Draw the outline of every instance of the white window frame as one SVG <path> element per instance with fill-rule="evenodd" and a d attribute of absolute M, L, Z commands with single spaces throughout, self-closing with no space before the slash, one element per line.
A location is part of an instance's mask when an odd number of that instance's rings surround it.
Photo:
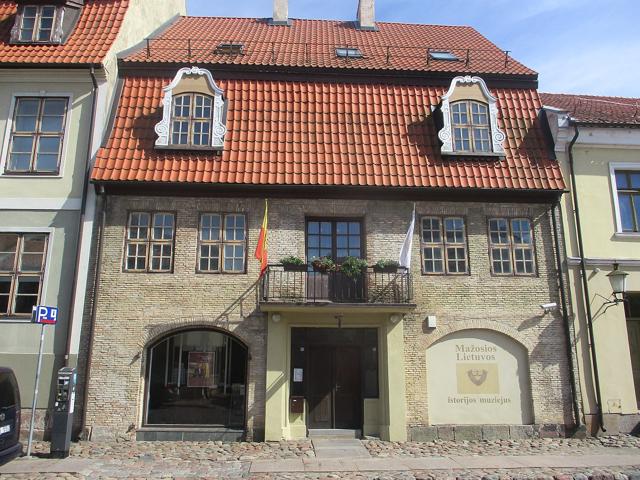
<path fill-rule="evenodd" d="M 64 7 L 53 4 L 26 4 L 21 8 L 11 31 L 11 38 L 13 43 L 25 45 L 40 45 L 61 44 L 62 33 L 62 27 L 64 16 Z M 28 7 L 37 7 L 36 20 L 31 40 L 21 40 L 20 37 L 24 20 L 24 9 Z M 38 40 L 33 38 L 40 32 L 41 25 L 42 11 L 46 7 L 55 8 L 50 37 L 48 40 Z"/>
<path fill-rule="evenodd" d="M 66 162 L 68 147 L 71 142 L 70 131 L 72 120 L 72 114 L 74 98 L 73 94 L 68 92 L 32 92 L 17 92 L 13 93 L 9 108 L 2 146 L 2 151 L 0 159 L 0 178 L 4 179 L 8 178 L 19 179 L 27 178 L 40 180 L 45 179 L 59 179 L 64 177 L 64 173 Z M 5 170 L 9 155 L 9 149 L 17 100 L 24 97 L 37 98 L 46 98 L 55 97 L 67 99 L 67 106 L 65 122 L 65 127 L 62 140 L 63 143 L 60 155 L 59 169 L 57 174 L 38 173 L 22 174 L 6 173 Z M 77 153 L 81 150 L 77 148 L 78 142 L 75 143 Z"/>
<path fill-rule="evenodd" d="M 622 224 L 618 199 L 618 195 L 617 184 L 615 176 L 616 171 L 626 170 L 627 171 L 640 171 L 640 163 L 611 162 L 609 163 L 610 177 L 610 181 L 612 196 L 612 202 L 614 207 L 615 217 L 615 236 L 624 237 L 640 237 L 640 232 L 624 232 L 622 228 Z"/>
<path fill-rule="evenodd" d="M 55 239 L 55 227 L 0 227 L 0 233 L 30 234 L 33 233 L 48 234 L 47 247 L 47 251 L 45 254 L 45 261 L 44 270 L 42 276 L 42 283 L 40 294 L 40 303 L 47 303 L 47 296 L 48 290 L 50 269 L 53 256 L 53 247 Z M 14 316 L 8 316 L 0 320 L 0 325 L 15 323 L 32 323 L 30 318 Z"/>

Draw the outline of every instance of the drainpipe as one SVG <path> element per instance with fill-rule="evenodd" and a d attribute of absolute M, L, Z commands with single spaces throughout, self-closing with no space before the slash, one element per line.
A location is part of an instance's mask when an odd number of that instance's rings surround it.
<path fill-rule="evenodd" d="M 569 370 L 574 414 L 576 425 L 576 429 L 581 429 L 584 425 L 580 413 L 580 408 L 578 396 L 577 380 L 573 366 L 577 364 L 574 354 L 571 338 L 571 328 L 570 319 L 568 313 L 566 291 L 564 279 L 563 266 L 557 218 L 560 205 L 559 199 L 552 206 L 552 220 L 553 232 L 556 254 L 556 259 L 563 319 L 565 326 L 565 333 L 567 353 L 569 362 Z"/>
<path fill-rule="evenodd" d="M 568 153 L 570 172 L 572 197 L 576 226 L 576 230 L 580 260 L 580 273 L 582 281 L 584 303 L 587 320 L 588 331 L 590 343 L 590 353 L 592 362 L 596 397 L 596 404 L 601 429 L 605 433 L 604 416 L 602 406 L 602 400 L 596 351 L 595 338 L 593 328 L 593 320 L 590 302 L 590 296 L 586 268 L 585 257 L 579 207 L 573 155 L 573 148 L 579 136 L 579 132 L 578 123 L 571 118 L 568 123 L 573 126 L 575 130 L 574 136 L 569 144 Z"/>
<path fill-rule="evenodd" d="M 104 233 L 106 222 L 106 215 L 108 204 L 108 199 L 103 186 L 97 186 L 97 194 L 98 212 L 96 218 L 100 217 L 100 222 L 97 245 L 94 282 L 92 288 L 92 304 L 90 316 L 90 330 L 88 348 L 85 380 L 84 386 L 81 431 L 85 429 L 86 425 L 86 421 L 88 397 L 88 388 L 92 362 L 93 350 L 93 342 L 95 334 L 95 322 L 101 274 L 102 256 L 104 240 Z"/>
<path fill-rule="evenodd" d="M 81 202 L 80 219 L 76 243 L 76 251 L 75 268 L 73 280 L 71 287 L 72 294 L 69 315 L 69 323 L 67 327 L 67 334 L 65 356 L 65 366 L 68 367 L 71 353 L 71 346 L 73 327 L 72 323 L 75 315 L 75 299 L 81 260 L 81 245 L 84 228 L 84 223 L 86 214 L 87 200 L 90 172 L 92 161 L 93 140 L 95 128 L 95 114 L 97 107 L 97 96 L 98 84 L 95 73 L 95 68 L 92 66 L 89 71 L 92 82 L 92 99 L 91 116 L 88 141 L 87 146 L 87 164 L 84 178 Z"/>

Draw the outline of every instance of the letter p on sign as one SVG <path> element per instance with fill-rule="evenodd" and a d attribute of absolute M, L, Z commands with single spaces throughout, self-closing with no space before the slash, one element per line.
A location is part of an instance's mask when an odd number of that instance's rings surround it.
<path fill-rule="evenodd" d="M 40 306 L 36 306 L 34 309 L 34 323 L 42 324 L 55 325 L 57 322 L 58 308 L 54 307 Z"/>

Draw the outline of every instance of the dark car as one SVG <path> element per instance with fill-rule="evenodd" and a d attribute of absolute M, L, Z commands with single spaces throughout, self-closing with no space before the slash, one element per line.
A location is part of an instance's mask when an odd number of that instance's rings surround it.
<path fill-rule="evenodd" d="M 22 445 L 19 441 L 20 429 L 20 395 L 16 378 L 12 370 L 8 368 L 0 367 L 0 465 L 5 463 L 22 454 Z"/>

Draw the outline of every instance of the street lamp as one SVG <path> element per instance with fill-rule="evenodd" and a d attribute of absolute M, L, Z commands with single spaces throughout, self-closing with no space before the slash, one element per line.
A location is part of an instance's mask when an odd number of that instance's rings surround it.
<path fill-rule="evenodd" d="M 607 275 L 612 286 L 614 299 L 611 303 L 621 303 L 624 299 L 624 295 L 626 291 L 626 279 L 629 274 L 619 269 L 619 264 L 615 262 L 613 266 L 614 270 Z M 619 293 L 623 298 L 617 298 Z"/>

